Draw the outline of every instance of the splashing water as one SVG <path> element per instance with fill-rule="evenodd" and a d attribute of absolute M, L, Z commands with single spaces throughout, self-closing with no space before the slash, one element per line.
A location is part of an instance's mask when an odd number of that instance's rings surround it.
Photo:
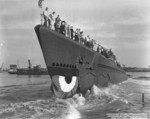
<path fill-rule="evenodd" d="M 84 105 L 86 101 L 86 99 L 81 95 L 76 94 L 73 98 L 70 98 L 65 100 L 61 99 L 57 99 L 58 102 L 67 104 L 68 110 L 68 114 L 63 118 L 68 119 L 80 119 L 81 117 L 81 115 L 77 108 Z"/>
<path fill-rule="evenodd" d="M 81 114 L 80 113 L 74 106 L 70 105 L 69 106 L 69 114 L 64 118 L 67 119 L 80 119 L 81 118 Z"/>
<path fill-rule="evenodd" d="M 119 85 L 111 85 L 111 83 L 108 87 L 104 88 L 100 88 L 95 85 L 92 87 L 92 92 L 94 95 L 95 96 L 96 96 L 100 98 L 104 97 L 108 97 L 108 98 L 112 100 L 108 103 L 112 103 L 114 101 L 119 100 L 123 102 L 128 103 L 128 101 L 123 98 L 118 96 L 119 95 L 117 91 L 118 91 L 119 87 Z"/>
<path fill-rule="evenodd" d="M 53 100 L 49 99 L 50 100 L 43 100 L 31 101 L 23 103 L 13 103 L 6 105 L 1 105 L 0 108 L 0 117 L 2 118 L 6 118 L 6 117 L 10 119 L 30 119 L 50 119 L 48 118 L 55 119 L 79 119 L 81 118 L 81 114 L 80 113 L 77 109 L 77 107 L 84 103 L 81 103 L 80 101 L 81 97 L 79 97 L 75 100 L 72 98 L 66 100 L 60 99 Z"/>

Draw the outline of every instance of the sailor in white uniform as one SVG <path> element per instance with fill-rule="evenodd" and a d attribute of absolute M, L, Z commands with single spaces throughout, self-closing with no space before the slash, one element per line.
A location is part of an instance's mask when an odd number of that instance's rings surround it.
<path fill-rule="evenodd" d="M 55 18 L 55 12 L 52 12 L 52 14 L 49 14 L 50 24 L 51 22 L 51 27 L 54 31 L 55 26 L 54 28 Z"/>

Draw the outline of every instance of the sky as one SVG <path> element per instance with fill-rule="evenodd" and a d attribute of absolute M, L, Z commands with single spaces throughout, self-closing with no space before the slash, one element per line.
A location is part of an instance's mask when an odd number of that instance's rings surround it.
<path fill-rule="evenodd" d="M 122 64 L 127 66 L 138 67 L 148 67 L 150 64 L 150 0 L 44 0 L 43 5 L 43 9 L 48 6 L 49 10 L 49 14 L 55 11 L 57 16 L 59 14 L 61 19 L 66 21 L 75 28 L 79 28 L 84 31 L 85 36 L 89 35 L 92 38 L 98 43 L 107 48 L 111 48 L 114 53 L 117 57 L 117 60 Z M 0 67 L 3 62 L 5 67 L 7 67 L 11 64 L 18 64 L 20 68 L 29 66 L 27 60 L 30 59 L 32 64 L 35 65 L 40 64 L 45 68 L 45 64 L 42 52 L 38 42 L 37 37 L 34 31 L 35 25 L 40 24 L 40 16 L 41 10 L 38 6 L 38 0 L 0 0 Z"/>

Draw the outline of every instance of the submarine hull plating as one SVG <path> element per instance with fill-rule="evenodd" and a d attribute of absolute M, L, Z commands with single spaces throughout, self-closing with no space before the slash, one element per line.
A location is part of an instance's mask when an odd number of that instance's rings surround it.
<path fill-rule="evenodd" d="M 57 97 L 66 98 L 73 96 L 75 93 L 79 93 L 86 94 L 87 90 L 90 90 L 94 84 L 98 86 L 107 86 L 109 82 L 110 83 L 118 83 L 123 81 L 127 79 L 127 76 L 123 69 L 117 66 L 114 62 L 109 59 L 105 58 L 104 56 L 97 52 L 91 49 L 86 46 L 79 43 L 65 36 L 46 27 L 45 26 L 37 25 L 35 28 L 36 33 L 42 50 L 49 74 L 52 80 L 52 86 L 51 88 L 53 92 Z M 58 78 L 55 77 L 59 76 L 65 77 L 66 84 L 68 84 L 69 85 L 63 86 L 67 88 L 72 81 L 73 77 L 77 77 L 78 81 L 75 82 L 75 87 L 74 87 L 69 91 L 73 94 L 67 94 L 62 90 L 61 86 L 62 81 Z M 60 95 L 62 96 L 57 96 Z"/>

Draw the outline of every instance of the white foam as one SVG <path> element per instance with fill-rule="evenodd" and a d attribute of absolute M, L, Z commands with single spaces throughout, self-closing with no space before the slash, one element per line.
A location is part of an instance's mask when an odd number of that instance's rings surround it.
<path fill-rule="evenodd" d="M 70 104 L 69 107 L 69 112 L 66 116 L 65 119 L 80 119 L 81 118 L 81 114 L 80 113 L 74 106 Z"/>
<path fill-rule="evenodd" d="M 73 98 L 76 105 L 76 107 L 81 106 L 85 104 L 86 100 L 82 95 L 81 93 L 81 95 L 77 94 L 73 97 Z"/>
<path fill-rule="evenodd" d="M 92 93 L 95 95 L 99 95 L 101 91 L 96 85 L 93 85 L 92 89 Z"/>
<path fill-rule="evenodd" d="M 102 89 L 99 88 L 95 85 L 93 85 L 92 90 L 93 94 L 96 95 L 100 96 L 103 95 L 110 95 L 110 88 L 106 87 L 108 88 L 100 88 Z"/>
<path fill-rule="evenodd" d="M 105 95 L 113 99 L 112 100 L 112 101 L 108 102 L 110 103 L 114 102 L 114 101 L 119 100 L 127 104 L 128 104 L 128 101 L 127 100 L 120 97 L 113 93 L 113 90 L 116 90 L 120 88 L 116 85 L 110 85 L 106 88 L 100 88 L 102 89 L 99 88 L 95 85 L 93 85 L 92 90 L 93 94 L 97 96 L 101 96 Z"/>
<path fill-rule="evenodd" d="M 63 103 L 67 104 L 67 107 L 68 113 L 63 116 L 63 119 L 80 119 L 82 117 L 80 112 L 79 112 L 77 108 L 85 104 L 86 100 L 85 99 L 82 95 L 76 94 L 76 96 L 75 94 L 73 98 L 65 99 L 57 99 L 57 101 Z"/>

